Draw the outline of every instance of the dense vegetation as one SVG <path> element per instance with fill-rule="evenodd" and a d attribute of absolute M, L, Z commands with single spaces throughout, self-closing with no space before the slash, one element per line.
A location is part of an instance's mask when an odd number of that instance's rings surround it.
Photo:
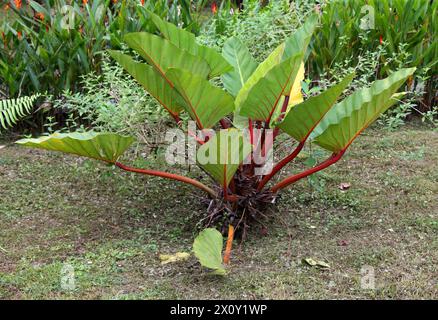
<path fill-rule="evenodd" d="M 70 105 L 70 96 L 80 94 L 88 95 L 90 80 L 97 77 L 108 77 L 109 68 L 105 68 L 105 48 L 126 49 L 122 40 L 126 33 L 138 31 L 159 32 L 148 16 L 147 9 L 198 35 L 198 41 L 221 50 L 225 40 L 232 36 L 238 36 L 260 62 L 287 37 L 302 24 L 308 15 L 316 10 L 321 13 L 321 28 L 310 44 L 310 48 L 306 55 L 306 80 L 310 89 L 326 88 L 355 70 L 356 77 L 350 86 L 352 91 L 378 79 L 384 78 L 395 70 L 406 67 L 417 67 L 416 75 L 409 80 L 406 95 L 399 107 L 388 113 L 388 118 L 382 121 L 390 128 L 397 128 L 410 114 L 419 115 L 427 122 L 435 123 L 436 116 L 437 56 L 436 29 L 437 3 L 422 0 L 358 1 L 329 1 L 321 6 L 314 0 L 289 2 L 285 0 L 260 3 L 254 0 L 244 2 L 240 11 L 233 1 L 191 1 L 153 1 L 110 1 L 106 0 L 73 2 L 72 7 L 67 7 L 69 1 L 44 0 L 23 2 L 7 1 L 2 5 L 0 56 L 0 96 L 11 98 L 38 93 L 47 94 L 46 99 L 40 99 L 36 108 L 37 112 L 20 124 L 21 130 L 28 128 L 42 132 L 47 127 L 59 129 L 74 117 L 78 125 L 106 125 L 109 121 L 101 121 L 100 113 L 105 111 L 101 99 L 95 109 L 84 113 L 84 106 L 79 106 L 66 112 L 65 107 L 57 108 L 59 99 L 63 101 L 62 106 Z M 149 100 L 144 108 L 130 107 L 141 119 L 145 109 L 157 110 L 154 100 Z M 369 11 L 363 9 L 366 4 L 373 8 L 374 17 L 371 21 L 367 20 Z M 117 86 L 114 90 L 108 87 L 102 88 L 100 92 L 123 90 Z M 137 100 L 142 98 L 133 92 Z"/>

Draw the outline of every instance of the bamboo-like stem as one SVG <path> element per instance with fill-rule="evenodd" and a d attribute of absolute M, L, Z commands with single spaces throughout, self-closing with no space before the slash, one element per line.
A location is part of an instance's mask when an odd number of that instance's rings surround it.
<path fill-rule="evenodd" d="M 262 179 L 259 184 L 257 188 L 257 191 L 261 191 L 263 188 L 271 178 L 287 164 L 296 158 L 296 157 L 301 151 L 304 145 L 304 142 L 300 142 L 298 145 L 291 154 L 282 159 L 279 163 L 275 165 L 271 172 Z"/>
<path fill-rule="evenodd" d="M 271 188 L 271 191 L 275 193 L 279 190 L 284 188 L 295 182 L 312 174 L 324 169 L 340 160 L 344 153 L 345 153 L 345 149 L 337 153 L 333 153 L 332 156 L 320 164 L 312 168 L 298 174 L 291 176 L 288 177 L 284 179 L 275 185 Z"/>
<path fill-rule="evenodd" d="M 116 162 L 115 165 L 120 168 L 126 171 L 138 173 L 146 175 L 150 175 L 179 181 L 190 184 L 210 194 L 213 198 L 217 198 L 217 194 L 211 189 L 202 183 L 196 180 L 183 176 L 175 174 L 160 171 L 144 169 L 135 168 L 127 166 L 119 162 Z"/>

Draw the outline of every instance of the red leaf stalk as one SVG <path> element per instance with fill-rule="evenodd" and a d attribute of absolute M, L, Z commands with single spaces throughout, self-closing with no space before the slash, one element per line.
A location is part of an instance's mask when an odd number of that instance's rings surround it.
<path fill-rule="evenodd" d="M 337 153 L 335 153 L 329 158 L 325 161 L 318 165 L 312 168 L 300 173 L 286 178 L 275 185 L 271 190 L 275 193 L 279 190 L 284 188 L 295 182 L 312 174 L 324 169 L 340 160 L 344 153 L 345 153 L 345 149 Z"/>
<path fill-rule="evenodd" d="M 276 165 L 275 165 L 270 174 L 266 175 L 263 179 L 259 184 L 257 190 L 257 191 L 261 191 L 268 181 L 279 171 L 287 164 L 296 158 L 296 157 L 301 151 L 304 146 L 304 142 L 300 142 L 298 145 L 291 154 L 284 158 Z"/>
<path fill-rule="evenodd" d="M 205 185 L 198 181 L 193 179 L 175 174 L 160 171 L 144 169 L 135 168 L 124 165 L 120 162 L 116 162 L 115 165 L 120 168 L 126 171 L 138 173 L 146 175 L 150 175 L 180 181 L 185 183 L 190 184 L 210 194 L 213 198 L 217 197 L 216 193 L 211 189 Z"/>

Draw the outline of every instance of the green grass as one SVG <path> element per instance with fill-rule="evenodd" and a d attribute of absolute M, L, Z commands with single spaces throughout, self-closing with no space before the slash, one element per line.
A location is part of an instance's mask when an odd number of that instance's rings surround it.
<path fill-rule="evenodd" d="M 196 223 L 204 216 L 205 208 L 200 202 L 201 193 L 187 186 L 163 180 L 124 173 L 96 162 L 58 154 L 31 150 L 9 145 L 0 151 L 0 299 L 138 299 L 191 298 L 293 299 L 316 298 L 437 298 L 438 290 L 438 132 L 408 126 L 401 131 L 368 130 L 352 147 L 343 160 L 319 175 L 316 181 L 320 187 L 316 189 L 306 180 L 300 182 L 283 194 L 276 210 L 265 223 L 269 233 L 265 235 L 256 224 L 243 244 L 235 243 L 229 275 L 222 278 L 205 274 L 194 259 L 179 264 L 161 265 L 157 254 L 189 250 L 197 232 Z M 376 290 L 363 290 L 360 286 L 360 269 L 366 265 L 375 267 Z M 75 271 L 75 289 L 70 291 L 61 287 L 62 270 L 67 263 Z M 303 265 L 301 260 L 308 257 L 327 262 L 331 269 L 321 270 Z M 337 186 L 343 182 L 351 183 L 350 189 L 341 192 Z"/>

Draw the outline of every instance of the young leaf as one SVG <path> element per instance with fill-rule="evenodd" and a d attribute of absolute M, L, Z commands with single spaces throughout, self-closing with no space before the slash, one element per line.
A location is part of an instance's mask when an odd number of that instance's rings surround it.
<path fill-rule="evenodd" d="M 302 102 L 303 102 L 303 100 L 302 89 L 301 84 L 304 79 L 305 75 L 305 72 L 304 63 L 302 62 L 299 70 L 289 94 L 289 101 L 288 106 L 286 111 L 286 115 L 289 112 L 292 107 Z"/>
<path fill-rule="evenodd" d="M 222 54 L 227 61 L 234 67 L 234 70 L 223 75 L 222 76 L 222 81 L 226 90 L 234 96 L 236 96 L 242 87 L 257 67 L 258 65 L 257 61 L 253 58 L 248 49 L 237 37 L 232 37 L 226 41 L 223 48 Z"/>
<path fill-rule="evenodd" d="M 278 126 L 281 129 L 296 139 L 297 141 L 302 142 L 306 139 L 309 134 L 321 120 L 327 112 L 333 105 L 346 87 L 347 87 L 355 75 L 351 74 L 343 79 L 341 82 L 320 94 L 320 95 L 311 97 L 305 101 L 293 107 Z"/>
<path fill-rule="evenodd" d="M 222 263 L 222 258 L 223 238 L 220 232 L 213 228 L 207 228 L 200 232 L 200 233 L 195 239 L 193 245 L 193 250 L 195 255 L 199 260 L 202 266 L 214 270 L 215 274 L 224 275 L 227 273 Z"/>
<path fill-rule="evenodd" d="M 179 48 L 163 38 L 144 32 L 138 32 L 125 35 L 124 40 L 131 48 L 137 52 L 164 77 L 166 72 L 169 68 L 185 69 L 206 79 L 210 71 L 210 67 L 204 59 L 193 55 Z"/>
<path fill-rule="evenodd" d="M 375 81 L 370 87 L 357 91 L 342 101 L 338 103 L 327 113 L 319 124 L 314 130 L 310 136 L 317 144 L 326 149 L 334 152 L 338 152 L 346 149 L 359 134 L 373 122 L 385 111 L 397 101 L 394 94 L 398 89 L 406 80 L 410 76 L 414 73 L 415 68 L 407 68 L 395 72 L 385 79 Z"/>
<path fill-rule="evenodd" d="M 117 160 L 130 146 L 134 142 L 134 138 L 111 133 L 83 132 L 85 133 L 76 132 L 71 133 L 55 133 L 49 136 L 44 136 L 34 139 L 23 139 L 16 142 L 17 144 L 25 146 L 53 151 L 57 151 L 86 157 L 104 161 L 106 162 L 115 163 Z"/>
<path fill-rule="evenodd" d="M 236 97 L 236 111 L 239 111 L 241 105 L 247 97 L 249 92 L 253 86 L 271 70 L 276 65 L 281 62 L 282 54 L 283 56 L 285 44 L 282 43 L 261 63 L 258 66 L 242 87 Z"/>
<path fill-rule="evenodd" d="M 183 98 L 186 104 L 185 108 L 190 115 L 192 119 L 196 121 L 198 126 L 200 129 L 211 128 L 221 119 L 232 112 L 234 107 L 233 97 L 222 89 L 214 86 L 207 80 L 183 70 L 177 69 L 171 69 L 165 74 L 172 82 Z"/>
<path fill-rule="evenodd" d="M 304 25 L 300 28 L 290 37 L 285 42 L 280 45 L 270 54 L 266 60 L 261 63 L 246 82 L 236 97 L 236 109 L 239 110 L 241 105 L 246 99 L 251 88 L 275 66 L 281 62 L 286 60 L 296 55 L 304 55 L 317 23 L 318 17 L 317 15 L 313 15 L 308 19 L 307 19 Z"/>
<path fill-rule="evenodd" d="M 239 115 L 247 116 L 253 120 L 260 120 L 265 121 L 270 120 L 282 97 L 289 94 L 291 90 L 301 65 L 302 55 L 295 55 L 277 65 L 267 72 L 265 76 L 258 81 L 250 90 L 247 97 L 241 105 Z"/>
<path fill-rule="evenodd" d="M 197 156 L 198 164 L 208 172 L 217 182 L 226 187 L 230 182 L 239 166 L 251 152 L 252 148 L 248 139 L 241 131 L 234 129 L 230 129 L 226 130 L 222 130 L 217 133 L 198 149 Z"/>
<path fill-rule="evenodd" d="M 296 76 L 289 95 L 289 99 L 287 107 L 284 113 L 283 117 L 289 112 L 292 107 L 302 102 L 303 101 L 302 88 L 301 83 L 304 78 L 304 63 L 302 62 L 299 70 Z M 271 120 L 269 126 L 272 127 L 276 126 L 279 118 L 282 113 L 285 97 L 287 96 L 283 96 L 278 102 L 274 112 L 272 115 Z"/>

